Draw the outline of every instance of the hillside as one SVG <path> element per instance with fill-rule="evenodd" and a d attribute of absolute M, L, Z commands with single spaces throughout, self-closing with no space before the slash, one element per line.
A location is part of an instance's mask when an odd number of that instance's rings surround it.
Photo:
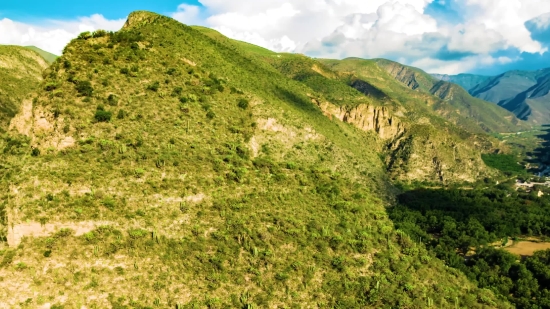
<path fill-rule="evenodd" d="M 45 51 L 37 47 L 33 46 L 25 46 L 25 48 L 29 49 L 36 52 L 37 53 L 42 57 L 45 59 L 48 64 L 52 64 L 58 57 L 58 56 L 51 53 Z"/>
<path fill-rule="evenodd" d="M 5 132 L 11 119 L 19 110 L 21 102 L 31 93 L 38 88 L 39 84 L 42 80 L 42 72 L 47 66 L 47 62 L 36 53 L 19 46 L 8 46 L 0 45 L 0 133 Z"/>
<path fill-rule="evenodd" d="M 444 77 L 452 82 L 460 84 L 467 89 L 472 96 L 491 102 L 495 103 L 513 113 L 520 119 L 534 125 L 538 125 L 550 123 L 550 105 L 547 103 L 550 98 L 550 68 L 536 71 L 511 71 L 495 76 L 487 78 L 474 75 L 468 84 L 464 83 L 462 75 L 448 76 Z"/>
<path fill-rule="evenodd" d="M 313 101 L 325 97 L 307 84 L 287 77 L 271 63 L 250 55 L 251 49 L 204 33 L 163 16 L 145 12 L 133 12 L 120 32 L 111 34 L 104 32 L 84 33 L 68 45 L 63 54 L 47 71 L 39 93 L 12 122 L 12 135 L 3 142 L 2 201 L 4 237 L 12 246 L 0 250 L 0 298 L 10 307 L 34 306 L 108 308 L 226 308 L 307 307 L 336 308 L 426 307 L 511 308 L 487 289 L 478 289 L 459 272 L 449 268 L 405 234 L 393 228 L 384 208 L 394 201 L 394 190 L 386 175 L 386 169 L 376 150 L 381 144 L 378 134 L 332 118 Z M 339 109 L 341 105 L 321 101 L 325 109 Z M 365 100 L 350 90 L 349 95 Z M 37 238 L 21 237 L 33 233 Z"/>
<path fill-rule="evenodd" d="M 521 119 L 526 120 L 534 124 L 545 124 L 550 122 L 550 105 L 548 101 L 550 97 L 550 69 L 545 69 L 536 71 L 512 71 L 504 73 L 474 87 L 469 91 L 475 96 L 493 102 L 513 112 Z"/>
<path fill-rule="evenodd" d="M 476 127 L 488 132 L 513 132 L 527 128 L 527 125 L 518 120 L 515 115 L 506 110 L 488 102 L 474 98 L 460 86 L 442 80 L 438 80 L 421 70 L 384 59 L 377 59 L 375 62 L 397 80 L 414 90 L 432 94 L 445 102 L 434 105 L 434 110 L 443 115 L 449 115 L 453 113 L 458 113 L 461 117 L 456 120 L 449 118 L 450 121 L 470 131 L 475 131 Z"/>
<path fill-rule="evenodd" d="M 480 84 L 492 77 L 490 76 L 479 75 L 473 74 L 460 74 L 456 75 L 438 74 L 432 74 L 430 75 L 438 80 L 441 80 L 456 84 L 462 87 L 468 91 L 479 84 Z"/>
<path fill-rule="evenodd" d="M 321 109 L 326 116 L 349 123 L 362 130 L 375 133 L 381 139 L 377 151 L 382 153 L 386 168 L 393 179 L 407 182 L 412 181 L 449 182 L 472 181 L 488 173 L 479 157 L 479 151 L 493 151 L 493 145 L 484 135 L 472 136 L 469 132 L 450 125 L 431 111 L 426 109 L 424 102 L 415 105 L 411 103 L 416 93 L 408 90 L 396 101 L 368 83 L 333 70 L 324 64 L 324 60 L 313 59 L 299 54 L 276 53 L 245 43 L 229 39 L 214 30 L 202 27 L 193 27 L 219 42 L 227 45 L 231 48 L 243 50 L 248 56 L 269 64 L 285 76 L 306 85 L 311 90 L 306 93 L 310 100 Z M 376 77 L 387 76 L 379 73 Z M 388 76 L 387 81 L 394 80 Z M 427 117 L 431 119 L 426 124 Z M 409 110 L 405 116 L 405 109 Z"/>
<path fill-rule="evenodd" d="M 478 156 L 480 150 L 487 150 L 491 148 L 491 142 L 483 137 L 479 138 L 468 132 L 450 124 L 426 108 L 424 103 L 415 102 L 414 92 L 409 91 L 400 98 L 394 97 L 365 80 L 338 71 L 343 67 L 334 64 L 348 64 L 335 60 L 315 60 L 302 55 L 282 54 L 268 60 L 274 67 L 286 76 L 306 85 L 322 96 L 312 97 L 312 102 L 319 106 L 327 116 L 349 123 L 364 130 L 373 131 L 385 142 L 381 150 L 386 168 L 393 180 L 406 181 L 417 180 L 443 183 L 472 180 L 487 174 Z M 391 82 L 391 78 L 377 72 L 376 77 Z M 475 140 L 479 143 L 471 142 Z"/>

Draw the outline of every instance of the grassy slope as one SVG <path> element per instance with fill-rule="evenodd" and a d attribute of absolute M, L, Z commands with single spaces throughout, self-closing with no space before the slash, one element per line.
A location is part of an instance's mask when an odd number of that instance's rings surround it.
<path fill-rule="evenodd" d="M 35 134 L 30 142 L 42 152 L 32 157 L 25 137 L 15 136 L 4 146 L 9 172 L 3 171 L 3 186 L 9 185 L 3 206 L 14 219 L 46 222 L 96 220 L 112 221 L 111 226 L 75 238 L 63 231 L 50 238 L 27 240 L 16 250 L 3 250 L 0 257 L 1 297 L 13 305 L 31 298 L 32 304 L 64 304 L 68 307 L 87 306 L 175 307 L 178 302 L 187 308 L 265 307 L 403 307 L 422 308 L 430 301 L 443 307 L 457 303 L 470 309 L 485 306 L 507 307 L 489 292 L 476 289 L 462 275 L 448 269 L 405 235 L 394 230 L 384 210 L 389 195 L 381 162 L 368 145 L 376 141 L 367 134 L 345 124 L 329 121 L 305 96 L 314 90 L 282 75 L 270 66 L 248 56 L 247 52 L 222 43 L 166 17 L 138 11 L 132 14 L 122 42 L 106 37 L 72 41 L 65 53 L 51 68 L 34 108 L 45 114 L 54 131 Z M 77 144 L 58 152 L 47 142 L 58 135 L 75 137 Z M 114 115 L 111 121 L 96 123 L 93 119 L 99 104 Z M 89 80 L 94 92 L 89 93 L 84 82 Z M 28 283 L 29 289 L 17 288 Z"/>
<path fill-rule="evenodd" d="M 25 46 L 25 48 L 29 49 L 37 53 L 42 57 L 49 63 L 47 64 L 52 64 L 58 57 L 58 56 L 43 50 L 37 47 L 33 46 Z"/>
<path fill-rule="evenodd" d="M 18 111 L 22 100 L 30 93 L 37 89 L 39 84 L 42 79 L 42 70 L 47 67 L 46 62 L 37 54 L 22 47 L 16 46 L 8 46 L 0 45 L 0 133 L 6 130 L 10 120 Z"/>
<path fill-rule="evenodd" d="M 284 54 L 265 59 L 286 76 L 305 84 L 323 96 L 321 100 L 326 100 L 347 110 L 367 105 L 376 107 L 379 111 L 386 110 L 396 116 L 391 122 L 400 121 L 404 127 L 404 131 L 399 133 L 386 140 L 386 147 L 384 152 L 385 164 L 393 179 L 406 181 L 419 180 L 454 182 L 479 177 L 479 173 L 485 173 L 484 169 L 480 167 L 479 150 L 487 150 L 492 147 L 490 139 L 483 134 L 477 135 L 447 122 L 430 108 L 426 106 L 426 101 L 434 98 L 428 94 L 421 94 L 419 99 L 418 92 L 412 91 L 395 80 L 376 65 L 372 67 L 376 70 L 370 72 L 376 77 L 375 81 L 365 77 L 365 72 L 371 69 L 357 71 L 353 71 L 368 61 L 360 60 L 350 63 L 346 61 L 330 60 L 315 60 L 301 55 Z M 364 120 L 369 121 L 371 116 L 363 114 Z M 439 170 L 438 164 L 442 165 L 443 169 Z M 346 67 L 349 63 L 354 68 Z"/>
<path fill-rule="evenodd" d="M 520 121 L 511 113 L 500 107 L 485 101 L 477 99 L 468 94 L 468 92 L 458 85 L 450 83 L 444 81 L 440 81 L 419 69 L 402 65 L 395 62 L 383 59 L 376 59 L 375 62 L 390 73 L 398 80 L 407 84 L 411 84 L 409 87 L 435 96 L 442 100 L 433 106 L 434 110 L 443 115 L 448 115 L 450 120 L 470 131 L 474 131 L 481 130 L 487 132 L 511 132 L 527 128 L 526 124 Z"/>

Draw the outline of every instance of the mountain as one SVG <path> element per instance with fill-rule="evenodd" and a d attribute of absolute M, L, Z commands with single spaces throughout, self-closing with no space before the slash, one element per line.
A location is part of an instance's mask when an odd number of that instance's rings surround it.
<path fill-rule="evenodd" d="M 36 52 L 46 60 L 48 64 L 52 64 L 58 57 L 58 56 L 51 53 L 45 51 L 37 47 L 33 46 L 25 46 L 25 48 L 32 50 Z"/>
<path fill-rule="evenodd" d="M 0 132 L 4 132 L 7 128 L 10 120 L 19 110 L 20 104 L 31 93 L 37 89 L 43 78 L 41 73 L 48 65 L 44 59 L 38 54 L 25 48 L 17 46 L 10 46 L 0 45 Z"/>
<path fill-rule="evenodd" d="M 319 106 L 325 115 L 353 125 L 362 130 L 374 133 L 383 140 L 378 150 L 384 153 L 386 167 L 394 179 L 405 181 L 415 180 L 441 182 L 453 182 L 459 180 L 471 181 L 489 172 L 482 167 L 484 166 L 475 151 L 493 151 L 497 145 L 487 139 L 485 135 L 473 135 L 467 131 L 451 126 L 442 119 L 430 111 L 418 112 L 424 110 L 424 104 L 410 106 L 413 112 L 403 118 L 403 106 L 408 104 L 416 94 L 410 91 L 401 98 L 401 108 L 392 110 L 388 103 L 396 107 L 396 103 L 391 100 L 382 92 L 377 93 L 377 97 L 370 97 L 374 88 L 370 86 L 368 94 L 363 88 L 370 85 L 361 81 L 350 82 L 349 77 L 338 72 L 333 71 L 324 64 L 322 59 L 314 59 L 301 55 L 284 53 L 280 54 L 243 42 L 226 38 L 218 32 L 207 28 L 194 26 L 193 28 L 218 41 L 238 47 L 249 56 L 268 63 L 285 76 L 301 83 L 313 90 L 306 94 L 312 102 Z M 424 115 L 428 113 L 432 123 L 425 124 L 425 117 L 418 123 L 416 114 Z M 441 131 L 457 133 L 449 135 L 437 133 Z M 484 132 L 481 128 L 477 132 Z M 387 78 L 387 82 L 393 78 Z"/>
<path fill-rule="evenodd" d="M 529 127 L 517 119 L 514 114 L 490 103 L 473 97 L 461 87 L 456 84 L 437 79 L 419 69 L 403 65 L 398 63 L 383 59 L 377 59 L 375 62 L 397 80 L 404 84 L 411 89 L 430 94 L 442 100 L 433 105 L 434 110 L 455 123 L 470 131 L 475 131 L 476 127 L 482 131 L 491 132 L 514 132 Z M 455 118 L 451 116 L 456 113 L 462 118 Z"/>
<path fill-rule="evenodd" d="M 460 74 L 456 75 L 438 74 L 432 74 L 430 75 L 438 80 L 441 80 L 453 83 L 458 85 L 462 87 L 467 91 L 491 78 L 491 76 L 478 75 L 472 74 Z"/>
<path fill-rule="evenodd" d="M 527 121 L 531 124 L 539 125 L 549 123 L 550 121 L 550 106 L 548 102 L 550 98 L 550 88 L 549 84 L 550 76 L 550 68 L 534 71 L 510 71 L 493 77 L 473 76 L 471 80 L 463 83 L 461 75 L 443 77 L 436 75 L 434 76 L 448 79 L 453 82 L 461 84 L 473 96 L 491 102 L 495 103 L 512 112 L 520 119 Z M 479 81 L 476 85 L 475 81 Z"/>
<path fill-rule="evenodd" d="M 471 138 L 438 130 L 455 127 L 431 114 L 424 126 L 409 127 L 405 115 L 391 114 L 395 103 L 365 84 L 358 84 L 370 97 L 349 87 L 338 73 L 303 56 L 259 55 L 260 50 L 180 23 L 170 18 L 147 12 L 133 12 L 122 30 L 113 34 L 102 31 L 81 34 L 45 72 L 46 79 L 33 100 L 12 120 L 10 136 L 2 141 L 1 192 L 2 233 L 10 246 L 0 250 L 0 298 L 9 307 L 19 306 L 125 308 L 201 308 L 334 307 L 357 308 L 451 306 L 474 308 L 512 308 L 487 289 L 479 289 L 459 272 L 448 267 L 403 232 L 395 230 L 385 208 L 394 202 L 396 189 L 390 184 L 382 152 L 387 146 L 387 139 L 398 141 L 403 132 L 408 139 L 399 142 L 402 158 L 420 153 L 415 148 L 429 134 L 456 151 L 456 158 L 476 160 L 480 152 L 458 143 Z M 320 76 L 297 74 L 309 68 Z M 325 92 L 322 83 L 335 90 L 331 93 Z M 477 170 L 484 170 L 481 160 Z"/>

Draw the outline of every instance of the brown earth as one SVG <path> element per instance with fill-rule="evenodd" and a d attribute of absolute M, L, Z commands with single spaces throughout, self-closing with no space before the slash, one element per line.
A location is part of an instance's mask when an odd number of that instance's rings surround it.
<path fill-rule="evenodd" d="M 533 255 L 535 251 L 545 250 L 550 249 L 550 243 L 546 242 L 519 241 L 515 243 L 511 246 L 505 248 L 505 250 L 511 253 L 516 254 L 522 256 L 531 256 Z"/>

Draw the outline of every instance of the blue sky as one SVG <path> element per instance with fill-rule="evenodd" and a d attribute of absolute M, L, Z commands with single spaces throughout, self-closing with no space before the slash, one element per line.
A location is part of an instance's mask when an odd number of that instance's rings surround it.
<path fill-rule="evenodd" d="M 0 44 L 35 45 L 54 53 L 60 53 L 66 43 L 82 31 L 98 29 L 119 30 L 129 12 L 136 10 L 147 10 L 170 16 L 186 24 L 198 24 L 211 27 L 230 37 L 250 42 L 277 51 L 306 53 L 311 56 L 331 58 L 359 57 L 364 58 L 388 58 L 435 73 L 472 73 L 492 75 L 515 69 L 533 70 L 550 66 L 550 1 L 530 0 L 354 0 L 209 0 L 109 1 L 105 0 L 85 1 L 24 1 L 4 0 L 0 5 Z"/>
<path fill-rule="evenodd" d="M 68 20 L 83 16 L 89 16 L 93 14 L 101 14 L 108 19 L 117 19 L 124 18 L 130 12 L 136 10 L 147 10 L 162 13 L 173 12 L 178 5 L 184 2 L 191 4 L 198 5 L 198 1 L 164 0 L 160 1 L 142 0 L 121 1 L 117 0 L 96 0 L 92 1 L 64 0 L 45 1 L 29 0 L 2 0 L 0 7 L 0 17 L 6 17 L 16 20 L 26 22 L 39 21 L 45 19 L 61 19 Z"/>

